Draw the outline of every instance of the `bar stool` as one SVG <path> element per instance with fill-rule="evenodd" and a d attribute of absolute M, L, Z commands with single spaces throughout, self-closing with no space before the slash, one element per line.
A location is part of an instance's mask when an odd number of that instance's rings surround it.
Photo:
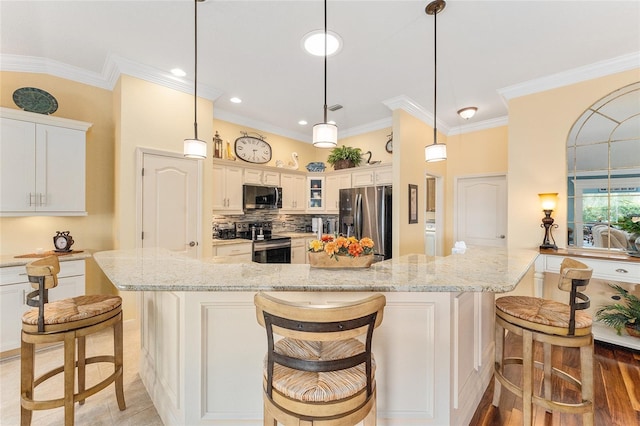
<path fill-rule="evenodd" d="M 121 297 L 106 295 L 80 296 L 48 303 L 48 290 L 57 286 L 57 275 L 60 271 L 58 256 L 49 256 L 26 265 L 27 274 L 33 290 L 27 296 L 27 305 L 37 307 L 25 312 L 22 318 L 21 354 L 21 426 L 30 425 L 33 410 L 45 410 L 64 406 L 65 426 L 74 425 L 74 402 L 83 404 L 86 398 L 96 393 L 115 382 L 117 402 L 120 410 L 126 409 L 123 388 L 123 343 L 121 301 Z M 35 349 L 37 344 L 64 342 L 64 364 L 35 378 Z M 113 328 L 114 354 L 86 358 L 85 337 L 108 327 Z M 60 373 L 64 373 L 64 394 L 62 398 L 43 400 L 34 400 L 34 388 Z M 85 389 L 85 366 L 94 363 L 114 363 L 114 373 L 88 389 Z M 75 392 L 75 371 L 77 367 L 77 392 Z M 77 342 L 77 362 L 76 359 L 76 340 Z"/>
<path fill-rule="evenodd" d="M 534 297 L 518 296 L 507 296 L 496 299 L 495 324 L 496 339 L 494 376 L 495 381 L 493 405 L 497 407 L 499 403 L 502 385 L 523 400 L 523 425 L 532 425 L 533 404 L 543 407 L 549 412 L 560 412 L 583 415 L 583 425 L 593 425 L 594 396 L 593 383 L 593 336 L 591 331 L 592 321 L 590 314 L 580 311 L 589 307 L 590 303 L 588 296 L 583 293 L 592 275 L 592 269 L 580 262 L 570 258 L 565 258 L 561 265 L 559 288 L 570 293 L 569 304 Z M 579 348 L 580 356 L 580 380 L 552 365 L 552 346 Z M 577 403 L 566 403 L 552 399 L 552 375 L 572 384 L 581 391 L 581 401 Z M 505 330 L 522 338 L 522 357 L 504 357 Z M 510 364 L 522 364 L 522 388 L 505 377 L 504 367 Z M 534 377 L 534 367 L 543 369 L 544 396 L 540 396 L 533 393 Z M 543 362 L 534 360 L 534 342 L 541 342 L 543 346 Z"/>
<path fill-rule="evenodd" d="M 268 349 L 265 361 L 263 378 L 264 426 L 276 426 L 278 422 L 285 425 L 354 425 L 364 419 L 364 426 L 374 426 L 376 422 L 376 398 L 375 363 L 371 350 L 373 331 L 381 323 L 386 300 L 383 295 L 377 294 L 356 302 L 323 306 L 287 302 L 259 292 L 254 298 L 258 323 L 266 328 Z M 364 343 L 357 339 L 358 336 L 367 336 Z M 274 335 L 283 336 L 277 343 Z"/>

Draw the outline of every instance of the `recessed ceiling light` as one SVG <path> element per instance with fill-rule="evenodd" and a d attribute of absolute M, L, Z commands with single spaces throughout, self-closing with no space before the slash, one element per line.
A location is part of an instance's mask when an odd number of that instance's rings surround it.
<path fill-rule="evenodd" d="M 324 35 L 324 30 L 314 30 L 314 31 L 307 33 L 302 39 L 301 43 L 304 50 L 314 56 L 325 56 Z M 327 57 L 338 53 L 342 48 L 343 43 L 341 37 L 336 33 L 331 31 L 327 31 Z"/>
<path fill-rule="evenodd" d="M 300 125 L 306 125 L 309 123 L 305 120 L 301 120 L 297 123 Z"/>
<path fill-rule="evenodd" d="M 234 97 L 230 98 L 230 100 L 233 104 L 234 103 L 238 104 L 242 102 L 243 101 L 239 98 L 238 97 Z"/>
<path fill-rule="evenodd" d="M 178 77 L 182 77 L 186 76 L 186 72 L 184 70 L 177 68 L 175 68 L 170 71 L 174 76 Z"/>
<path fill-rule="evenodd" d="M 328 124 L 336 125 L 336 122 L 334 120 L 330 120 L 329 119 Z"/>

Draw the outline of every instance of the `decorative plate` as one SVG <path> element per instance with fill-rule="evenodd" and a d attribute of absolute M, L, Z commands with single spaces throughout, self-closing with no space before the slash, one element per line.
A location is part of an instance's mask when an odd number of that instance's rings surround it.
<path fill-rule="evenodd" d="M 37 88 L 29 87 L 22 87 L 13 92 L 13 100 L 17 106 L 21 108 L 25 111 L 48 115 L 54 113 L 58 108 L 58 104 L 56 99 L 52 95 L 45 91 Z"/>
<path fill-rule="evenodd" d="M 310 172 L 324 172 L 325 168 L 325 164 L 322 162 L 310 162 L 306 167 L 306 169 Z"/>

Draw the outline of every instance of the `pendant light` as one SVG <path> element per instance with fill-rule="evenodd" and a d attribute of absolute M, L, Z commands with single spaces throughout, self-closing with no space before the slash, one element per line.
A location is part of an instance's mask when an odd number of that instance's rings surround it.
<path fill-rule="evenodd" d="M 425 160 L 428 162 L 433 162 L 445 160 L 447 158 L 446 151 L 446 145 L 437 143 L 437 61 L 437 14 L 441 12 L 446 6 L 446 2 L 443 0 L 435 0 L 428 4 L 425 10 L 426 14 L 434 16 L 434 110 L 433 119 L 434 123 L 433 128 L 433 144 L 429 145 L 425 147 Z"/>
<path fill-rule="evenodd" d="M 198 20 L 197 16 L 198 2 L 205 0 L 194 0 L 194 58 L 194 134 L 194 138 L 186 139 L 184 141 L 184 156 L 188 158 L 205 159 L 207 154 L 207 145 L 205 141 L 198 139 L 197 126 L 197 58 L 198 54 L 197 43 L 197 24 Z"/>
<path fill-rule="evenodd" d="M 336 125 L 327 122 L 327 43 L 327 0 L 324 0 L 324 122 L 313 125 L 313 146 L 321 148 L 332 148 L 337 146 L 337 135 L 338 131 Z"/>

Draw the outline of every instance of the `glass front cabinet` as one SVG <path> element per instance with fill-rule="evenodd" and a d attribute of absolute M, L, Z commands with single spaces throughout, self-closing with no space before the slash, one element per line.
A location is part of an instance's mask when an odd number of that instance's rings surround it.
<path fill-rule="evenodd" d="M 312 211 L 321 210 L 325 210 L 324 200 L 325 202 L 325 182 L 324 177 L 307 177 L 307 191 L 308 197 L 307 208 Z"/>

